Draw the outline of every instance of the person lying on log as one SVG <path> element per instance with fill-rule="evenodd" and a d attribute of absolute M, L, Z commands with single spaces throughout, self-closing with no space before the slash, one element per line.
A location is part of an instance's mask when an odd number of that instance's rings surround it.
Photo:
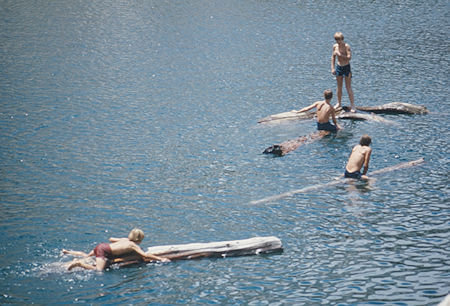
<path fill-rule="evenodd" d="M 341 129 L 336 120 L 335 110 L 330 103 L 333 96 L 332 90 L 328 89 L 324 91 L 324 99 L 326 100 L 321 101 L 317 101 L 312 104 L 297 111 L 293 111 L 298 113 L 305 112 L 314 108 L 317 108 L 317 129 L 332 132 L 337 132 L 337 130 Z M 329 122 L 331 116 L 334 125 Z"/>
<path fill-rule="evenodd" d="M 144 252 L 139 245 L 144 238 L 144 234 L 142 230 L 136 228 L 131 230 L 127 238 L 114 238 L 112 237 L 108 240 L 112 243 L 99 243 L 94 249 L 88 253 L 85 253 L 81 251 L 62 250 L 63 254 L 67 254 L 76 256 L 87 257 L 96 256 L 96 264 L 92 265 L 79 260 L 75 260 L 68 266 L 68 270 L 71 270 L 76 267 L 80 267 L 85 269 L 102 271 L 111 265 L 113 260 L 118 257 L 123 257 L 134 253 L 144 260 L 155 260 L 163 262 L 170 262 L 170 259 L 157 256 Z"/>
<path fill-rule="evenodd" d="M 369 167 L 369 163 L 372 150 L 370 147 L 371 142 L 371 138 L 367 135 L 363 135 L 360 140 L 360 143 L 353 148 L 345 169 L 344 177 L 347 178 L 363 179 L 367 180 L 368 178 L 366 175 Z M 360 172 L 364 165 L 363 173 Z"/>

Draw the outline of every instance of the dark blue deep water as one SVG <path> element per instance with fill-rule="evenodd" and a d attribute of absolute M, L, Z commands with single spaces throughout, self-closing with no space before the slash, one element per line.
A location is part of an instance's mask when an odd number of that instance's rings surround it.
<path fill-rule="evenodd" d="M 450 289 L 450 219 L 449 198 L 450 140 L 449 98 L 450 4 L 446 0 L 350 1 L 273 0 L 149 1 L 46 1 L 0 0 L 0 303 L 27 304 L 76 303 L 99 304 L 136 304 L 367 305 L 437 305 Z M 315 131 L 313 120 L 264 125 L 256 122 L 267 115 L 301 108 L 321 98 L 324 88 L 335 88 L 335 80 L 329 71 L 334 32 L 341 31 L 352 48 L 353 87 L 356 105 L 378 105 L 395 101 L 426 105 L 430 115 L 383 115 L 398 124 L 341 121 L 344 131 L 300 148 L 280 159 L 260 154 L 268 146 Z M 112 236 L 125 236 L 132 227 L 141 227 L 147 234 L 142 246 L 230 240 L 273 235 L 283 240 L 283 254 L 172 262 L 168 264 L 151 264 L 99 273 L 82 271 L 65 272 L 60 266 L 71 258 L 60 254 L 62 248 L 87 251 Z M 256 200 L 331 181 L 342 172 L 351 149 L 365 132 L 373 137 L 371 171 L 424 157 L 424 165 L 379 175 L 373 184 L 340 184 L 255 204 Z M 344 104 L 350 104 L 344 91 Z"/>

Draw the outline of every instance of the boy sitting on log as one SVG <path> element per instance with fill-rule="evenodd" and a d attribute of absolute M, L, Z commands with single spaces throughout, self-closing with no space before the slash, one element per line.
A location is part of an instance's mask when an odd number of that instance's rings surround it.
<path fill-rule="evenodd" d="M 317 108 L 317 129 L 332 132 L 337 132 L 340 127 L 336 121 L 335 110 L 330 103 L 333 96 L 332 90 L 328 89 L 324 91 L 324 99 L 326 100 L 321 101 L 317 101 L 309 106 L 296 111 L 298 113 L 305 112 L 313 108 Z M 331 116 L 334 125 L 329 122 Z"/>
<path fill-rule="evenodd" d="M 139 245 L 144 238 L 144 234 L 142 230 L 134 228 L 129 234 L 128 238 L 114 238 L 112 237 L 108 240 L 112 243 L 101 243 L 98 245 L 88 254 L 80 251 L 71 251 L 63 249 L 62 252 L 65 254 L 84 257 L 90 257 L 95 255 L 96 259 L 96 264 L 92 265 L 79 260 L 74 260 L 68 267 L 68 271 L 76 267 L 80 267 L 91 270 L 102 271 L 110 265 L 115 258 L 119 257 L 123 257 L 127 255 L 134 255 L 135 259 L 137 254 L 141 258 L 145 260 L 155 260 L 163 262 L 170 262 L 169 259 L 157 256 L 144 252 Z"/>

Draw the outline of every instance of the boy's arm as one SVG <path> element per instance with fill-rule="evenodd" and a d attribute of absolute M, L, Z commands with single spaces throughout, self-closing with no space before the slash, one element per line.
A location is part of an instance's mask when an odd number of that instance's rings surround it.
<path fill-rule="evenodd" d="M 335 51 L 335 45 L 333 45 L 333 47 L 331 59 L 331 70 L 332 74 L 333 74 L 337 73 L 335 71 L 335 60 L 336 56 Z"/>
<path fill-rule="evenodd" d="M 139 255 L 143 257 L 143 259 L 157 260 L 163 262 L 169 262 L 171 261 L 167 258 L 160 257 L 149 253 L 146 253 L 136 244 L 133 245 L 133 250 L 137 252 Z"/>
<path fill-rule="evenodd" d="M 335 114 L 335 111 L 333 107 L 331 107 L 331 114 L 332 120 L 335 125 L 337 129 L 340 129 L 340 127 L 337 122 Z"/>
<path fill-rule="evenodd" d="M 350 45 L 348 44 L 346 44 L 347 57 L 348 61 L 350 61 L 352 56 L 351 51 Z"/>
<path fill-rule="evenodd" d="M 316 102 L 314 103 L 309 106 L 303 108 L 295 112 L 299 113 L 304 112 L 305 112 L 312 109 L 312 108 L 316 107 L 316 106 L 318 102 Z"/>
<path fill-rule="evenodd" d="M 121 239 L 123 238 L 118 238 L 110 237 L 109 240 L 111 242 L 116 242 L 120 240 Z"/>
<path fill-rule="evenodd" d="M 363 175 L 366 175 L 368 171 L 369 165 L 372 149 L 370 147 L 365 154 L 364 167 Z"/>

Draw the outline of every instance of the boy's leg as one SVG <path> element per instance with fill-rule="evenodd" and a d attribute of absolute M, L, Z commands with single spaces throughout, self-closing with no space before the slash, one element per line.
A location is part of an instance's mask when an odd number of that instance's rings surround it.
<path fill-rule="evenodd" d="M 336 90 L 337 98 L 337 105 L 336 103 L 335 108 L 341 107 L 342 96 L 343 80 L 343 76 L 336 76 L 337 86 L 337 92 Z"/>
<path fill-rule="evenodd" d="M 352 78 L 350 77 L 352 76 L 350 72 L 349 76 L 345 77 L 345 84 L 346 88 L 349 98 L 351 105 L 351 111 L 353 112 L 355 111 L 354 98 L 353 89 L 352 91 L 351 82 Z"/>
<path fill-rule="evenodd" d="M 84 252 L 80 251 L 74 251 L 70 250 L 62 249 L 62 253 L 65 254 L 81 257 L 88 257 L 88 254 Z"/>

